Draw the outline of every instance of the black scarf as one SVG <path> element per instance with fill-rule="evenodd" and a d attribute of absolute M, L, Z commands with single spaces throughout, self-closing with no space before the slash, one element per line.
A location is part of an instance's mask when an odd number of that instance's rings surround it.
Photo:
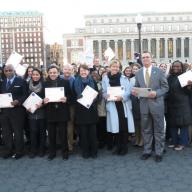
<path fill-rule="evenodd" d="M 111 72 L 110 72 L 106 75 L 108 75 L 110 87 L 111 85 L 112 87 L 115 86 L 120 86 L 120 81 L 121 73 L 116 73 L 118 74 L 111 75 Z"/>

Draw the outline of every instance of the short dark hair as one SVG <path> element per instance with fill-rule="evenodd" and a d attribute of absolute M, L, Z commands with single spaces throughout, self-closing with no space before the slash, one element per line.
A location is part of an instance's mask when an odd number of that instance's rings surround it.
<path fill-rule="evenodd" d="M 60 72 L 60 68 L 55 64 L 51 64 L 48 68 L 47 71 L 48 73 L 50 69 L 56 68 L 58 72 Z"/>
<path fill-rule="evenodd" d="M 144 54 L 148 53 L 148 55 L 149 53 L 152 59 L 152 53 L 148 51 L 143 51 L 141 55 Z"/>

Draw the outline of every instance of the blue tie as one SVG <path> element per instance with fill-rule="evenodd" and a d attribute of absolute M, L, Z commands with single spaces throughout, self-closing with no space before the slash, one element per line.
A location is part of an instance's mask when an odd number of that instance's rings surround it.
<path fill-rule="evenodd" d="M 8 80 L 7 84 L 6 85 L 6 89 L 8 90 L 10 88 L 11 84 L 11 80 Z"/>

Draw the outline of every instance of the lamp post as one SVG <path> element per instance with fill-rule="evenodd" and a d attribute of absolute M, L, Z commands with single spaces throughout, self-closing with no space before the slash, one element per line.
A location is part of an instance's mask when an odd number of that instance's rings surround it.
<path fill-rule="evenodd" d="M 143 19 L 141 15 L 142 14 L 138 14 L 136 18 L 136 21 L 138 30 L 139 40 L 139 54 L 140 56 L 139 56 L 141 60 L 141 32 L 142 22 L 142 18 Z"/>

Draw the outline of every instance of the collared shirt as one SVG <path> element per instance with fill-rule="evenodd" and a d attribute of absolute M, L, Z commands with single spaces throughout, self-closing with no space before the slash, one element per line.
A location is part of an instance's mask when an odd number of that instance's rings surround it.
<path fill-rule="evenodd" d="M 143 73 L 145 82 L 146 84 L 146 77 L 145 79 L 146 70 L 148 69 L 149 76 L 151 77 L 152 66 L 151 64 L 148 68 L 144 67 L 143 68 Z"/>
<path fill-rule="evenodd" d="M 11 83 L 12 84 L 16 76 L 15 75 L 10 79 L 7 78 L 7 84 L 9 80 Z"/>

